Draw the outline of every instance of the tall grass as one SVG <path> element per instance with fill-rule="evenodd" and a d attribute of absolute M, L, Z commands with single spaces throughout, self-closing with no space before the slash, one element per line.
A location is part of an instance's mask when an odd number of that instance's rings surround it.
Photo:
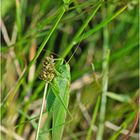
<path fill-rule="evenodd" d="M 1 121 L 0 128 L 2 140 L 8 139 L 29 140 L 40 139 L 38 140 L 50 139 L 57 140 L 62 139 L 66 140 L 70 139 L 81 140 L 103 140 L 107 139 L 114 140 L 128 138 L 134 140 L 138 139 L 138 129 L 136 117 L 138 112 L 138 104 L 137 100 L 139 95 L 138 78 L 139 65 L 138 58 L 138 47 L 139 43 L 138 38 L 138 1 L 134 0 L 130 1 L 122 1 L 118 0 L 112 1 L 103 1 L 91 0 L 85 1 L 75 0 L 53 1 L 33 0 L 29 1 L 25 0 L 10 0 L 6 1 L 2 0 L 1 15 L 1 89 L 1 110 L 0 117 Z M 48 90 L 44 92 L 45 82 L 38 78 L 40 74 L 42 66 L 42 60 L 49 55 L 53 55 L 55 60 L 55 75 L 54 80 L 49 83 Z M 70 70 L 65 68 L 70 66 Z"/>

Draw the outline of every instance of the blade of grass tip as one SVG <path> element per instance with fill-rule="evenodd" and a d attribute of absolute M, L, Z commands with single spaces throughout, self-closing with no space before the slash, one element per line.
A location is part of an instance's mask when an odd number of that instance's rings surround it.
<path fill-rule="evenodd" d="M 32 65 L 33 65 L 39 56 L 45 46 L 52 34 L 56 28 L 59 22 L 64 14 L 66 10 L 64 6 L 61 6 L 59 10 L 59 14 L 57 19 L 56 20 L 56 21 L 52 27 L 48 34 L 48 36 L 46 36 L 46 37 L 39 48 L 35 56 L 29 64 L 29 65 L 25 71 L 24 70 L 16 84 L 15 85 L 8 93 L 6 97 L 5 97 L 0 105 L 0 107 L 2 106 L 7 99 L 10 94 L 13 94 L 13 98 L 15 96 L 14 94 L 16 93 L 19 87 L 22 83 L 24 80 L 24 76 L 25 78 L 27 74 Z"/>
<path fill-rule="evenodd" d="M 95 7 L 97 8 L 92 10 L 94 11 L 92 11 L 90 16 L 89 16 L 81 27 L 76 34 L 72 40 L 70 44 L 63 53 L 62 55 L 62 59 L 63 57 L 64 59 L 71 50 L 74 46 L 74 45 L 78 43 L 76 41 L 78 37 L 82 38 L 80 36 L 84 30 L 87 26 L 88 24 L 93 18 L 101 6 L 101 3 L 99 3 L 97 7 Z"/>
<path fill-rule="evenodd" d="M 45 89 L 44 88 L 44 93 L 42 101 L 42 104 L 40 112 L 39 120 L 36 134 L 35 140 L 38 140 L 39 136 L 40 128 L 42 116 L 45 102 L 46 100 L 45 101 L 46 97 L 48 85 L 48 82 L 46 82 Z"/>
<path fill-rule="evenodd" d="M 86 139 L 87 140 L 91 140 L 92 129 L 96 119 L 99 107 L 100 103 L 100 99 L 101 99 L 99 95 L 98 97 L 95 108 L 93 113 L 92 118 L 90 125 L 90 127 L 88 131 L 88 133 Z"/>
<path fill-rule="evenodd" d="M 127 5 L 125 5 L 125 6 L 112 15 L 108 17 L 103 21 L 99 24 L 95 26 L 96 27 L 92 29 L 84 34 L 83 39 L 83 40 L 91 36 L 96 32 L 105 26 L 114 19 L 122 13 L 127 7 Z M 74 41 L 77 43 L 81 41 L 81 38 L 79 37 Z"/>
<path fill-rule="evenodd" d="M 97 135 L 97 140 L 101 140 L 103 139 L 104 127 L 105 116 L 106 108 L 107 98 L 108 82 L 108 74 L 109 70 L 108 72 L 109 62 L 110 51 L 109 46 L 109 35 L 107 25 L 105 28 L 104 26 L 103 33 L 104 40 L 103 43 L 103 58 L 102 69 L 103 73 L 102 86 L 102 92 L 101 105 L 100 109 L 99 122 L 99 127 Z M 103 17 L 104 17 L 106 13 L 104 10 L 103 13 Z"/>

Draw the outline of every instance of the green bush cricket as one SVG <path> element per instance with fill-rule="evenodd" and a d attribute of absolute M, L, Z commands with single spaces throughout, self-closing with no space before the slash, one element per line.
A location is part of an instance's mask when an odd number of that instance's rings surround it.
<path fill-rule="evenodd" d="M 43 112 L 43 107 L 45 100 L 48 85 L 49 83 L 49 88 L 47 96 L 47 109 L 49 115 L 52 109 L 53 110 L 52 113 L 53 122 L 52 127 L 53 128 L 49 130 L 52 130 L 52 139 L 55 140 L 61 140 L 62 138 L 63 131 L 64 127 L 64 124 L 66 124 L 65 120 L 66 116 L 66 113 L 68 113 L 71 118 L 71 120 L 67 122 L 69 123 L 72 119 L 72 116 L 68 109 L 69 98 L 70 86 L 71 77 L 70 72 L 70 67 L 68 63 L 76 52 L 79 46 L 81 41 L 80 41 L 75 50 L 68 61 L 65 63 L 63 62 L 65 62 L 63 58 L 54 59 L 52 55 L 50 57 L 46 57 L 45 61 L 43 62 L 43 66 L 42 71 L 40 77 L 42 80 L 46 81 L 46 86 L 44 91 L 44 95 L 41 109 L 40 114 L 38 126 L 37 131 L 36 140 L 38 140 L 39 134 L 39 130 L 41 119 Z M 55 65 L 55 61 L 59 61 L 56 63 Z M 82 41 L 83 36 L 83 34 L 81 39 Z"/>
<path fill-rule="evenodd" d="M 69 101 L 70 82 L 71 79 L 70 74 L 70 67 L 68 63 L 64 63 L 64 61 L 62 58 L 56 59 L 54 59 L 52 55 L 50 56 L 45 58 L 42 69 L 40 77 L 40 79 L 44 80 L 46 82 L 46 86 L 47 88 L 49 83 L 49 87 L 47 97 L 47 108 L 48 114 L 52 113 L 52 118 L 53 124 L 52 128 L 56 128 L 54 129 L 52 129 L 52 139 L 61 139 L 63 132 L 64 127 L 61 125 L 64 125 L 66 116 L 66 113 L 68 113 L 72 119 L 72 116 L 68 109 L 67 109 Z M 37 132 L 36 139 L 37 140 L 39 136 L 39 127 L 40 121 L 38 124 L 38 128 Z M 45 87 L 44 95 L 44 99 L 45 99 L 47 91 Z M 40 113 L 41 118 L 42 116 L 43 110 L 43 106 Z M 58 62 L 55 64 L 56 60 Z M 44 104 L 43 101 L 42 104 Z M 39 120 L 41 121 L 40 118 Z M 56 127 L 59 126 L 61 127 Z"/>

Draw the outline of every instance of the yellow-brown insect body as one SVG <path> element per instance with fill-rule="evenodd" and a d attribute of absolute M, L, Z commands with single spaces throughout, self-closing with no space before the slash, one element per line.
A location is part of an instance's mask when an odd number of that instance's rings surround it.
<path fill-rule="evenodd" d="M 43 60 L 43 64 L 41 72 L 40 79 L 45 81 L 50 82 L 52 81 L 55 75 L 55 65 L 53 56 L 52 55 L 47 57 L 46 57 L 44 61 Z"/>

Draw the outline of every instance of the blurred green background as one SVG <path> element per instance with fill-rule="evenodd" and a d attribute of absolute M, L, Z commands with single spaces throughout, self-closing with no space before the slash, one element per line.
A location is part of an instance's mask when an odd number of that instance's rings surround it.
<path fill-rule="evenodd" d="M 70 96 L 69 109 L 74 119 L 69 123 L 66 122 L 62 140 L 116 140 L 126 139 L 128 135 L 130 140 L 138 140 L 138 134 L 139 130 L 137 112 L 138 114 L 139 78 L 139 22 L 138 11 L 139 5 L 138 0 L 113 0 L 115 1 L 107 0 L 103 1 L 91 0 L 72 0 L 65 3 L 61 0 L 1 0 L 1 69 L 1 130 L 1 140 L 10 140 L 14 139 L 23 140 L 34 140 L 36 130 L 37 120 L 29 120 L 39 113 L 45 83 L 38 78 L 40 71 L 43 58 L 51 53 L 57 58 L 63 57 L 69 63 L 71 70 L 71 77 Z M 42 130 L 48 129 L 48 123 L 49 119 L 47 112 L 43 115 L 42 124 Z M 40 140 L 50 139 L 51 132 L 45 132 L 40 136 Z M 92 118 L 95 114 L 95 120 L 93 124 Z M 98 107 L 97 112 L 95 112 L 95 106 Z M 99 103 L 96 102 L 99 98 Z M 29 70 L 25 72 L 26 68 Z"/>

